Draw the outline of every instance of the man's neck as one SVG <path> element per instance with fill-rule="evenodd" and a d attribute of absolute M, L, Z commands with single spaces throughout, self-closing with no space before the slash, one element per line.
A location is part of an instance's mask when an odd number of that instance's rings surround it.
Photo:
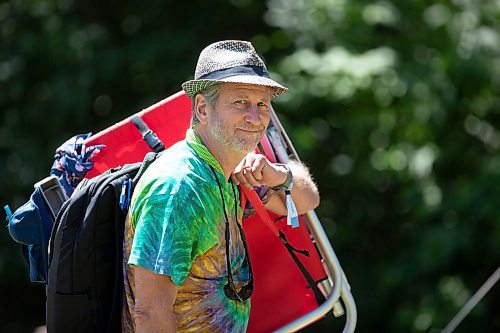
<path fill-rule="evenodd" d="M 242 153 L 238 153 L 232 150 L 227 149 L 219 143 L 209 135 L 203 131 L 196 131 L 196 134 L 200 139 L 203 144 L 219 163 L 223 170 L 225 178 L 228 179 L 233 171 L 240 162 L 245 156 L 246 154 Z"/>

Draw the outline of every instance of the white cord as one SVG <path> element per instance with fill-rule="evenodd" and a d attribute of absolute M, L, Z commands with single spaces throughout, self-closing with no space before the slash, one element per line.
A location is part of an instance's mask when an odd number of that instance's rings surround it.
<path fill-rule="evenodd" d="M 442 333 L 450 333 L 454 331 L 457 327 L 470 312 L 477 304 L 496 283 L 500 278 L 500 265 L 496 270 L 488 279 L 470 299 L 466 303 L 462 308 L 441 332 Z"/>

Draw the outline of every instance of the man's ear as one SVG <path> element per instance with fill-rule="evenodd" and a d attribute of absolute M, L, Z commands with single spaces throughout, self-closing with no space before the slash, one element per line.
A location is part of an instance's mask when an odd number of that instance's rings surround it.
<path fill-rule="evenodd" d="M 206 124 L 208 120 L 207 109 L 207 102 L 205 96 L 201 95 L 202 94 L 197 94 L 195 98 L 195 110 L 196 114 L 195 115 L 199 122 L 203 124 Z"/>

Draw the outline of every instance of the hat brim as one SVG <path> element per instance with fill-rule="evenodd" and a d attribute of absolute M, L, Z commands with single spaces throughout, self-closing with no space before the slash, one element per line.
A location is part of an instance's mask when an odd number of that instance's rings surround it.
<path fill-rule="evenodd" d="M 276 97 L 288 91 L 288 88 L 284 87 L 273 80 L 268 78 L 254 75 L 238 75 L 216 80 L 191 80 L 186 82 L 181 85 L 186 94 L 191 98 L 195 96 L 198 93 L 206 89 L 211 86 L 222 83 L 237 83 L 270 87 L 273 91 L 273 97 Z"/>

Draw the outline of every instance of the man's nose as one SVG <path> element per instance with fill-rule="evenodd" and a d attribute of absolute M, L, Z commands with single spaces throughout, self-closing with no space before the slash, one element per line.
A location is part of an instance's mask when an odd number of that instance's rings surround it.
<path fill-rule="evenodd" d="M 253 105 L 249 106 L 245 115 L 245 121 L 254 125 L 260 125 L 262 122 L 258 107 L 256 106 L 258 105 Z"/>

